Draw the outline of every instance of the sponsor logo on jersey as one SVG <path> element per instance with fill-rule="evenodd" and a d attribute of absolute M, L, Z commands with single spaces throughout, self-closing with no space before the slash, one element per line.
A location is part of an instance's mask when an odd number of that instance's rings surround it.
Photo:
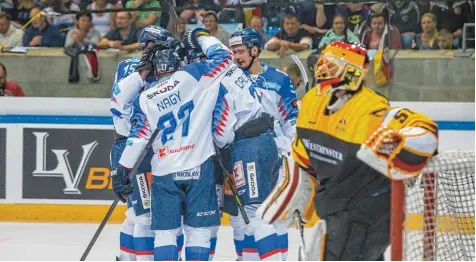
<path fill-rule="evenodd" d="M 340 152 L 336 150 L 311 142 L 309 139 L 302 139 L 302 141 L 305 147 L 311 151 L 311 157 L 318 159 L 322 161 L 336 165 L 337 165 L 337 161 L 334 160 L 343 161 L 343 154 Z"/>
<path fill-rule="evenodd" d="M 118 84 L 116 83 L 113 88 L 112 91 L 113 95 L 116 96 L 121 92 L 121 91 Z"/>
<path fill-rule="evenodd" d="M 188 145 L 182 146 L 178 148 L 173 149 L 169 149 L 168 146 L 165 146 L 159 149 L 157 153 L 159 159 L 162 158 L 166 157 L 173 154 L 179 153 L 184 151 L 191 150 L 195 148 L 195 144 L 191 144 L 193 145 Z"/>
<path fill-rule="evenodd" d="M 233 172 L 233 176 L 235 184 L 235 187 L 238 188 L 243 186 L 247 183 L 246 182 L 243 165 L 242 161 L 239 161 L 234 163 Z"/>
<path fill-rule="evenodd" d="M 140 196 L 143 208 L 146 209 L 150 208 L 150 195 L 145 174 L 140 174 L 136 175 L 137 184 L 138 184 Z"/>
<path fill-rule="evenodd" d="M 200 216 L 198 217 L 205 216 L 209 216 L 214 215 L 216 214 L 216 210 L 210 210 L 212 211 L 198 212 L 196 216 Z"/>
<path fill-rule="evenodd" d="M 233 72 L 234 73 L 238 67 L 236 64 L 233 64 L 230 68 L 226 73 L 225 76 L 228 77 L 232 76 Z"/>
<path fill-rule="evenodd" d="M 249 162 L 251 163 L 247 163 L 247 170 L 248 182 L 248 186 L 249 194 L 250 198 L 257 198 L 259 197 L 258 182 L 257 183 L 256 167 L 255 162 Z"/>
<path fill-rule="evenodd" d="M 156 96 L 172 90 L 180 83 L 179 81 L 175 81 L 173 85 L 169 85 L 162 87 L 164 85 L 169 83 L 168 81 L 161 83 L 156 89 L 158 90 L 151 92 L 153 93 L 147 94 L 147 98 L 150 99 L 154 98 Z"/>

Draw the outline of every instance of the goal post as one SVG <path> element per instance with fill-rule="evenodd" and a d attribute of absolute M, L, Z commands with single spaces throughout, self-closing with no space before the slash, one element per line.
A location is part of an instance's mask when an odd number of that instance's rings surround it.
<path fill-rule="evenodd" d="M 475 152 L 470 150 L 446 150 L 433 157 L 422 173 L 413 179 L 405 181 L 392 181 L 391 212 L 391 259 L 396 261 L 401 260 L 415 260 L 419 261 L 440 260 L 475 260 L 475 222 L 474 218 L 475 212 Z"/>

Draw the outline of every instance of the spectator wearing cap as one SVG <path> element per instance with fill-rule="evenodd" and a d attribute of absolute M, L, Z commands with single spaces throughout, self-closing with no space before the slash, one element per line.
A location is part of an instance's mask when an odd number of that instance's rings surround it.
<path fill-rule="evenodd" d="M 140 49 L 139 38 L 142 29 L 138 27 L 132 23 L 132 15 L 128 12 L 118 12 L 115 19 L 116 24 L 116 28 L 110 31 L 103 37 L 99 43 L 99 47 L 104 49 L 111 48 L 127 51 L 134 51 Z"/>
<path fill-rule="evenodd" d="M 422 33 L 415 35 L 412 43 L 412 49 L 438 49 L 438 45 L 437 41 L 438 37 L 437 23 L 435 15 L 431 13 L 427 13 L 422 16 L 421 23 Z"/>
<path fill-rule="evenodd" d="M 382 5 L 379 12 L 387 11 L 389 15 L 389 24 L 396 27 L 400 30 L 402 37 L 402 48 L 404 49 L 411 48 L 412 41 L 416 33 L 420 32 L 419 24 L 420 22 L 420 10 L 418 4 L 412 1 L 396 0 L 394 1 L 390 1 Z"/>
<path fill-rule="evenodd" d="M 161 15 L 163 11 L 134 11 L 136 12 L 131 12 L 132 16 L 132 20 L 137 27 L 148 27 L 146 26 L 157 24 L 160 20 Z M 126 8 L 161 8 L 159 1 L 155 0 L 136 0 L 132 1 L 127 1 Z"/>
<path fill-rule="evenodd" d="M 309 33 L 303 29 L 300 28 L 300 21 L 295 13 L 289 13 L 284 17 L 283 28 L 265 44 L 265 49 L 271 51 L 278 51 L 279 55 L 282 57 L 288 49 L 292 50 L 296 52 L 304 50 L 310 49 L 312 45 L 312 39 Z"/>
<path fill-rule="evenodd" d="M 270 39 L 264 34 L 263 33 L 263 23 L 262 18 L 257 16 L 253 16 L 250 21 L 250 25 L 249 27 L 257 31 L 261 35 L 263 42 L 264 43 L 265 43 Z"/>
<path fill-rule="evenodd" d="M 362 45 L 368 49 L 380 49 L 384 48 L 397 49 L 401 49 L 401 36 L 399 30 L 395 27 L 388 24 L 385 18 L 385 14 L 379 13 L 377 14 L 372 14 L 370 20 L 370 24 L 371 30 L 367 32 L 363 35 L 362 41 Z"/>
<path fill-rule="evenodd" d="M 224 30 L 221 27 L 218 23 L 218 18 L 216 12 L 212 11 L 209 11 L 204 14 L 203 18 L 203 22 L 205 29 L 209 31 L 211 35 L 217 38 L 223 43 L 228 43 L 229 41 L 230 35 Z"/>
<path fill-rule="evenodd" d="M 2 47 L 11 48 L 19 46 L 22 46 L 22 40 L 24 33 L 24 32 L 18 29 L 11 24 L 10 15 L 4 12 L 0 12 L 0 46 Z"/>
<path fill-rule="evenodd" d="M 25 31 L 23 38 L 23 46 L 34 47 L 62 47 L 64 43 L 64 38 L 60 31 L 54 27 L 49 24 L 45 16 L 41 12 L 40 8 L 34 6 L 30 13 L 30 18 L 37 17 L 32 20 L 31 26 Z"/>
<path fill-rule="evenodd" d="M 7 81 L 7 71 L 5 65 L 0 62 L 0 96 L 12 96 L 23 97 L 24 93 L 22 89 L 19 85 L 19 84 L 13 81 Z"/>
<path fill-rule="evenodd" d="M 351 30 L 347 28 L 344 15 L 336 14 L 333 19 L 333 23 L 332 28 L 331 30 L 327 31 L 323 38 L 321 40 L 318 46 L 320 50 L 321 49 L 324 48 L 327 44 L 338 41 L 357 43 L 360 43 L 359 39 L 355 36 Z"/>
<path fill-rule="evenodd" d="M 474 11 L 472 5 L 470 1 L 456 1 L 451 3 L 443 2 L 436 2 L 432 8 L 431 12 L 435 15 L 437 22 L 437 29 L 440 30 L 445 29 L 450 32 L 453 36 L 454 41 L 452 46 L 460 46 L 461 39 L 463 32 L 463 27 L 465 23 L 470 23 L 473 17 Z"/>
<path fill-rule="evenodd" d="M 93 27 L 92 22 L 92 17 L 91 13 L 80 13 L 76 15 L 77 24 L 76 28 L 69 30 L 67 36 L 66 35 L 65 47 L 76 45 L 92 44 L 97 45 L 101 38 L 101 33 Z"/>
<path fill-rule="evenodd" d="M 343 7 L 337 7 L 337 13 L 345 17 L 346 23 L 348 27 L 353 33 L 355 35 L 360 38 L 368 29 L 368 25 L 370 14 L 370 10 L 368 6 L 361 3 L 348 3 Z"/>

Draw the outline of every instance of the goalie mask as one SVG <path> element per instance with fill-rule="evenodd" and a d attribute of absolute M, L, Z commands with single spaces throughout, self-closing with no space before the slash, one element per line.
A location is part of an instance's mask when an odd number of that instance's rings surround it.
<path fill-rule="evenodd" d="M 325 47 L 320 56 L 316 64 L 314 74 L 316 82 L 322 84 L 331 84 L 334 90 L 341 90 L 356 91 L 359 89 L 366 74 L 365 66 L 367 62 L 366 49 L 359 45 L 342 42 L 333 42 Z"/>

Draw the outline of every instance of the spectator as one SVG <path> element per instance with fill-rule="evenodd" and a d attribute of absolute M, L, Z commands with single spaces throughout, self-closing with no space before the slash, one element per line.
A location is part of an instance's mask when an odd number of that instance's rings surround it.
<path fill-rule="evenodd" d="M 370 22 L 371 30 L 365 33 L 362 39 L 362 45 L 368 49 L 381 49 L 387 47 L 391 49 L 401 49 L 401 36 L 399 30 L 395 26 L 388 25 L 384 15 L 380 13 L 371 15 Z"/>
<path fill-rule="evenodd" d="M 144 27 L 155 24 L 159 23 L 162 11 L 136 11 L 132 13 L 133 21 L 137 27 Z M 132 1 L 128 1 L 125 8 L 152 8 L 156 7 L 161 8 L 159 1 L 155 0 L 136 0 Z"/>
<path fill-rule="evenodd" d="M 284 17 L 283 28 L 265 44 L 265 49 L 271 51 L 279 51 L 279 55 L 282 57 L 288 49 L 298 52 L 303 50 L 310 49 L 312 45 L 312 39 L 310 35 L 305 30 L 300 28 L 300 23 L 298 18 L 295 13 L 289 13 Z"/>
<path fill-rule="evenodd" d="M 448 31 L 453 34 L 454 43 L 452 44 L 458 48 L 462 39 L 463 29 L 463 25 L 466 23 L 470 23 L 473 15 L 474 10 L 472 10 L 472 6 L 469 1 L 457 1 L 453 2 L 451 6 L 446 2 L 436 2 L 432 9 L 432 13 L 436 16 L 437 26 L 438 30 L 446 29 Z"/>
<path fill-rule="evenodd" d="M 257 16 L 253 16 L 250 21 L 250 28 L 255 29 L 261 35 L 263 42 L 264 43 L 265 43 L 269 40 L 268 36 L 263 33 L 263 23 L 262 18 Z"/>
<path fill-rule="evenodd" d="M 418 4 L 412 1 L 396 0 L 394 1 L 390 1 L 382 5 L 380 12 L 382 12 L 386 9 L 389 15 L 389 24 L 396 27 L 400 30 L 402 37 L 402 49 L 411 48 L 412 41 L 416 33 L 420 32 L 418 25 L 420 21 L 420 13 Z"/>
<path fill-rule="evenodd" d="M 332 22 L 334 17 L 336 13 L 336 9 L 334 5 L 330 5 L 316 4 L 316 24 L 318 28 L 325 29 L 326 31 L 332 28 Z"/>
<path fill-rule="evenodd" d="M 23 97 L 24 93 L 21 87 L 16 82 L 12 81 L 7 81 L 7 71 L 5 65 L 0 62 L 0 96 L 12 96 Z"/>
<path fill-rule="evenodd" d="M 320 49 L 324 48 L 327 44 L 337 41 L 360 43 L 359 39 L 353 34 L 351 30 L 347 28 L 345 21 L 345 17 L 339 14 L 337 14 L 334 16 L 332 29 L 328 31 L 327 32 L 321 40 L 318 47 Z"/>
<path fill-rule="evenodd" d="M 294 88 L 297 89 L 298 89 L 304 86 L 304 81 L 302 77 L 301 72 L 298 66 L 294 63 L 292 63 L 285 65 L 283 68 L 283 70 L 290 78 Z"/>
<path fill-rule="evenodd" d="M 22 40 L 24 33 L 24 32 L 18 29 L 11 24 L 10 17 L 8 14 L 4 12 L 0 12 L 0 47 L 5 47 L 10 48 L 20 46 L 22 46 Z"/>
<path fill-rule="evenodd" d="M 17 11 L 17 22 L 22 25 L 26 24 L 30 19 L 30 13 L 32 8 L 35 7 L 35 4 L 33 0 L 19 0 L 19 5 Z"/>
<path fill-rule="evenodd" d="M 438 32 L 436 26 L 436 18 L 434 14 L 430 13 L 427 13 L 422 16 L 421 25 L 422 29 L 422 33 L 417 34 L 414 38 L 412 44 L 412 49 L 438 49 L 437 37 L 438 39 Z"/>
<path fill-rule="evenodd" d="M 72 11 L 80 11 L 79 6 L 75 4 L 72 0 L 45 0 L 39 5 L 42 10 L 46 8 L 52 8 L 54 12 L 62 13 Z M 52 25 L 58 29 L 62 31 L 66 31 L 70 27 L 71 27 L 76 23 L 75 19 L 75 15 L 69 14 L 62 14 L 64 15 L 55 16 L 48 18 L 48 22 Z"/>
<path fill-rule="evenodd" d="M 337 7 L 337 13 L 345 17 L 346 23 L 348 27 L 353 33 L 353 34 L 359 38 L 368 30 L 368 21 L 369 23 L 370 10 L 368 6 L 361 3 L 349 3 L 342 7 Z"/>
<path fill-rule="evenodd" d="M 30 18 L 37 16 L 32 22 L 30 27 L 25 31 L 23 38 L 23 46 L 36 47 L 34 46 L 45 47 L 62 47 L 64 43 L 64 38 L 62 34 L 54 27 L 49 24 L 45 16 L 41 12 L 40 8 L 34 6 L 30 13 Z"/>
<path fill-rule="evenodd" d="M 211 35 L 217 38 L 223 43 L 228 43 L 229 41 L 230 35 L 224 30 L 221 27 L 217 22 L 218 20 L 216 12 L 212 11 L 207 11 L 203 17 L 203 22 L 205 29 L 209 31 Z"/>
<path fill-rule="evenodd" d="M 92 16 L 92 21 L 94 28 L 100 32 L 101 36 L 104 36 L 106 33 L 114 28 L 114 25 L 116 13 L 107 12 L 105 13 L 93 13 Z M 114 8 L 113 4 L 107 2 L 109 1 L 105 0 L 95 0 L 86 8 L 89 10 L 101 10 L 110 9 Z"/>
<path fill-rule="evenodd" d="M 178 18 L 177 25 L 177 39 L 182 39 L 184 34 L 186 31 L 187 27 L 186 20 L 185 20 L 179 16 Z M 174 20 L 170 19 L 167 26 L 167 31 L 172 32 L 173 30 L 173 21 Z"/>
<path fill-rule="evenodd" d="M 448 49 L 452 49 L 453 41 L 453 34 L 451 34 L 448 30 L 444 29 L 438 32 L 438 48 L 441 49 L 445 50 Z"/>
<path fill-rule="evenodd" d="M 313 45 L 313 49 L 317 49 L 317 46 L 320 41 L 321 37 L 327 32 L 327 29 L 323 29 L 317 26 L 319 17 L 324 16 L 324 20 L 325 18 L 324 9 L 318 6 L 322 6 L 322 4 L 315 4 L 311 1 L 303 1 L 298 6 L 298 15 L 301 22 L 301 29 L 305 30 L 309 33 L 312 38 Z"/>
<path fill-rule="evenodd" d="M 91 13 L 80 13 L 76 15 L 77 24 L 77 28 L 71 29 L 66 36 L 65 47 L 76 45 L 92 44 L 97 45 L 101 38 L 101 35 L 99 31 L 95 29 L 92 25 L 92 17 Z"/>
<path fill-rule="evenodd" d="M 142 29 L 138 27 L 132 23 L 132 15 L 128 12 L 119 12 L 116 16 L 116 28 L 110 31 L 103 37 L 99 43 L 99 47 L 104 49 L 109 48 L 113 48 L 126 51 L 132 51 L 140 49 L 139 38 Z"/>
<path fill-rule="evenodd" d="M 15 7 L 14 2 L 13 0 L 0 0 L 0 11 L 8 13 L 14 12 L 15 11 Z"/>

